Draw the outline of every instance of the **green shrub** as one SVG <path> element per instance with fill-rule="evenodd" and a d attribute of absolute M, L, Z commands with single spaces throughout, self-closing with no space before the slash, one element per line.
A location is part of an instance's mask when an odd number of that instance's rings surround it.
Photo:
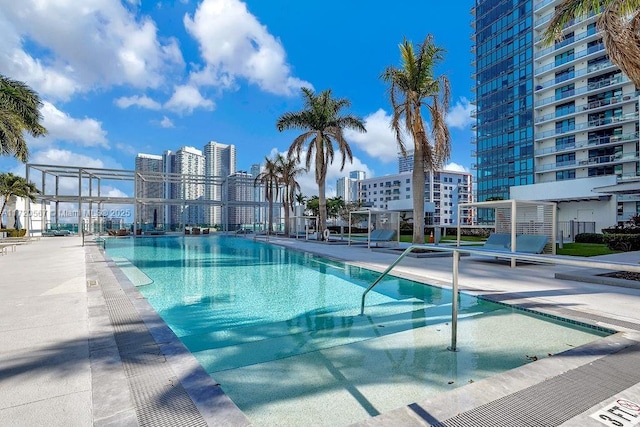
<path fill-rule="evenodd" d="M 600 244 L 604 243 L 603 236 L 603 234 L 595 233 L 580 233 L 575 236 L 575 242 L 578 243 L 593 243 Z"/>
<path fill-rule="evenodd" d="M 26 229 L 20 229 L 18 230 L 14 229 L 0 229 L 0 232 L 4 232 L 7 233 L 7 237 L 24 237 L 26 234 Z"/>
<path fill-rule="evenodd" d="M 611 250 L 624 251 L 623 252 L 640 250 L 640 234 L 606 233 L 603 237 L 603 241 Z"/>

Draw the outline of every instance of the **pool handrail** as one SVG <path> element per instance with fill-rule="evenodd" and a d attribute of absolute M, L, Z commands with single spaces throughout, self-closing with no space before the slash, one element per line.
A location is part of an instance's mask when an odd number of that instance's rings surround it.
<path fill-rule="evenodd" d="M 452 333 L 451 346 L 447 348 L 452 351 L 456 351 L 457 339 L 457 305 L 458 283 L 459 257 L 461 253 L 472 255 L 493 255 L 500 258 L 510 258 L 514 262 L 517 260 L 551 264 L 604 269 L 640 273 L 640 265 L 619 262 L 572 259 L 554 255 L 541 255 L 526 253 L 496 251 L 457 246 L 425 245 L 416 244 L 410 246 L 386 269 L 381 274 L 362 294 L 360 315 L 364 315 L 365 299 L 368 292 L 372 289 L 403 259 L 411 252 L 415 249 L 424 249 L 443 252 L 452 252 L 453 257 L 452 290 L 454 296 L 452 299 Z"/>

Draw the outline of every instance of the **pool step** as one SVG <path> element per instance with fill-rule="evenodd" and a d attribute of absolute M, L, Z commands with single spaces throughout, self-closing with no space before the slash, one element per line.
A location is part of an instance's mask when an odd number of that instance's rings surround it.
<path fill-rule="evenodd" d="M 240 344 L 304 332 L 311 332 L 326 328 L 327 325 L 350 323 L 354 317 L 359 318 L 359 308 L 355 308 L 320 314 L 306 313 L 295 318 L 266 324 L 252 324 L 219 331 L 219 327 L 210 332 L 199 333 L 180 337 L 183 342 L 192 352 Z M 366 316 L 386 316 L 409 312 L 426 306 L 424 301 L 414 299 L 410 300 L 394 301 L 367 307 Z"/>
<path fill-rule="evenodd" d="M 138 268 L 131 263 L 129 259 L 122 257 L 113 257 L 112 259 L 115 263 L 122 271 L 132 283 L 136 286 L 143 286 L 148 285 L 153 283 L 153 280 Z"/>
<path fill-rule="evenodd" d="M 207 372 L 211 374 L 216 372 L 285 358 L 329 348 L 341 346 L 380 337 L 421 327 L 430 326 L 435 328 L 450 322 L 451 310 L 450 306 L 440 305 L 382 317 L 370 316 L 344 318 L 346 323 L 328 324 L 326 328 L 314 331 L 297 333 L 235 345 L 198 351 L 191 350 Z M 463 320 L 484 313 L 479 309 L 470 309 L 459 313 L 459 318 Z"/>

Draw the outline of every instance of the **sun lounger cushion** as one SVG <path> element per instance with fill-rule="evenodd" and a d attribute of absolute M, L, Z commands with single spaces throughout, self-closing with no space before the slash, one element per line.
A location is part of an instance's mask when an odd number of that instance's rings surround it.
<path fill-rule="evenodd" d="M 487 240 L 483 246 L 484 249 L 491 250 L 510 250 L 511 246 L 511 235 L 503 233 L 494 233 L 489 236 Z"/>
<path fill-rule="evenodd" d="M 531 253 L 538 254 L 542 253 L 548 241 L 548 237 L 543 235 L 528 235 L 525 234 L 516 236 L 516 251 L 519 252 Z"/>
<path fill-rule="evenodd" d="M 395 231 L 393 230 L 387 230 L 377 229 L 372 231 L 371 232 L 370 237 L 370 241 L 378 241 L 382 242 L 389 241 L 393 240 L 393 239 L 395 235 Z"/>

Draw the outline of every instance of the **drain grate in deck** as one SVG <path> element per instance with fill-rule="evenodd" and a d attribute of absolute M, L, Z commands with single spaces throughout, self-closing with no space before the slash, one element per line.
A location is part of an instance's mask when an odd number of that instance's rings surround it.
<path fill-rule="evenodd" d="M 184 388 L 169 366 L 165 357 L 133 305 L 120 287 L 111 280 L 99 281 L 102 290 L 110 320 L 114 330 L 115 341 L 119 351 L 131 394 L 134 401 L 137 420 L 140 426 L 206 426 L 207 424 Z"/>
<path fill-rule="evenodd" d="M 557 426 L 586 411 L 593 406 L 640 382 L 640 345 L 636 344 L 620 351 L 527 388 L 432 425 L 434 427 L 466 427 L 477 426 L 510 427 Z"/>

